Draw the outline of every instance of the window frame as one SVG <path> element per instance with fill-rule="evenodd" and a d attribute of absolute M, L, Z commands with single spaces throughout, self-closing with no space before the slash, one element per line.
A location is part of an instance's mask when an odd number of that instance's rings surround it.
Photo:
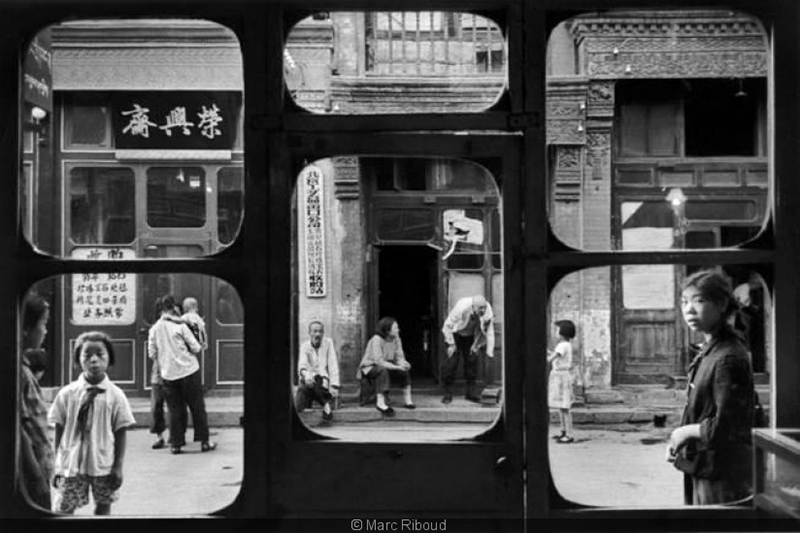
<path fill-rule="evenodd" d="M 4 103 L 20 101 L 19 62 L 28 40 L 39 28 L 69 17 L 83 18 L 185 15 L 215 21 L 232 29 L 240 39 L 246 71 L 244 92 L 250 96 L 245 107 L 245 218 L 238 239 L 216 256 L 179 260 L 92 262 L 43 257 L 26 242 L 18 215 L 19 182 L 11 179 L 0 201 L 0 247 L 11 260 L 0 262 L 0 311 L 3 324 L 19 324 L 18 307 L 24 290 L 37 281 L 60 274 L 118 271 L 134 273 L 193 272 L 220 277 L 236 286 L 244 301 L 246 329 L 257 333 L 245 337 L 245 459 L 247 466 L 238 502 L 222 514 L 256 518 L 279 517 L 282 512 L 268 505 L 274 488 L 269 463 L 283 453 L 272 428 L 286 429 L 288 412 L 270 404 L 269 390 L 290 374 L 270 376 L 261 353 L 286 353 L 292 327 L 269 303 L 276 297 L 286 302 L 284 281 L 291 279 L 289 224 L 285 224 L 293 180 L 287 147 L 310 132 L 345 135 L 380 131 L 389 120 L 395 132 L 422 131 L 492 130 L 520 132 L 524 157 L 519 176 L 524 188 L 519 203 L 524 226 L 520 247 L 504 251 L 504 257 L 523 268 L 521 322 L 525 324 L 522 371 L 524 376 L 527 480 L 524 505 L 527 518 L 573 519 L 575 524 L 598 518 L 663 518 L 665 510 L 591 509 L 575 505 L 557 494 L 549 474 L 547 428 L 545 348 L 548 328 L 545 304 L 560 277 L 585 267 L 630 264 L 757 264 L 773 292 L 775 366 L 771 412 L 775 427 L 800 427 L 800 358 L 793 357 L 800 349 L 795 319 L 800 311 L 800 231 L 800 210 L 793 199 L 800 198 L 800 180 L 792 179 L 800 163 L 796 142 L 800 137 L 800 30 L 800 4 L 778 0 L 710 1 L 710 5 L 738 8 L 760 18 L 770 37 L 770 63 L 768 89 L 769 220 L 760 236 L 738 248 L 712 251 L 682 250 L 643 252 L 573 250 L 554 239 L 548 222 L 546 138 L 544 132 L 546 52 L 549 32 L 562 20 L 578 12 L 631 5 L 626 1 L 552 0 L 410 0 L 402 4 L 409 9 L 491 9 L 508 13 L 509 90 L 495 107 L 481 113 L 438 115 L 314 116 L 291 107 L 282 82 L 282 51 L 287 8 L 310 11 L 337 8 L 372 10 L 397 8 L 397 0 L 267 0 L 257 3 L 244 0 L 171 2 L 143 5 L 116 3 L 69 3 L 52 0 L 10 0 L 0 26 L 11 38 L 0 41 L 0 78 L 19 82 L 0 85 Z M 691 527 L 689 520 L 711 518 L 756 518 L 753 508 L 670 508 L 668 523 L 680 529 Z M 0 169 L 5 176 L 19 176 L 22 145 L 17 134 L 0 146 Z M 10 430 L 0 438 L 0 479 L 14 480 L 16 437 Z M 34 516 L 10 482 L 0 486 L 3 516 Z M 16 356 L 7 373 L 0 373 L 0 391 L 16 391 L 19 368 Z M 695 7 L 691 0 L 639 0 L 640 8 Z M 0 419 L 7 428 L 16 427 L 16 403 L 7 401 L 0 409 Z M 9 355 L 18 353 L 15 334 L 0 336 L 0 350 Z M 9 131 L 21 131 L 20 112 L 6 113 Z M 254 272 L 262 273 L 267 282 L 253 280 Z M 730 523 L 723 520 L 717 527 L 724 530 Z M 262 207 L 286 204 L 278 210 Z"/>

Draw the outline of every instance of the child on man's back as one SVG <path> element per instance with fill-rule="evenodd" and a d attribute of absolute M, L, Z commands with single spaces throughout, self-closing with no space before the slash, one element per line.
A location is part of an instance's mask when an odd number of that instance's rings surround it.
<path fill-rule="evenodd" d="M 198 312 L 199 307 L 196 299 L 192 297 L 188 297 L 183 300 L 182 306 L 183 312 L 181 318 L 188 326 L 204 350 L 207 349 L 207 338 L 205 322 Z"/>

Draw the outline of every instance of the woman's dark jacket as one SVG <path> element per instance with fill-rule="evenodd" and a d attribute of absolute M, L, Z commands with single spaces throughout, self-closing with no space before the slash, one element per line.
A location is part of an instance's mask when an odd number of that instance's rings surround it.
<path fill-rule="evenodd" d="M 738 337 L 730 330 L 726 329 L 705 344 L 690 366 L 687 404 L 683 414 L 681 425 L 700 423 L 700 441 L 691 441 L 687 447 L 689 452 L 695 451 L 699 454 L 697 468 L 694 477 L 708 479 L 734 479 L 743 476 L 750 477 L 752 469 L 751 440 L 754 400 L 754 386 L 749 353 Z"/>

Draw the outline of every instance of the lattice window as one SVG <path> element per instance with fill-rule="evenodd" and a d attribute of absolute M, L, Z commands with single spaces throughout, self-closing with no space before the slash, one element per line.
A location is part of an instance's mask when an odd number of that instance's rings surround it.
<path fill-rule="evenodd" d="M 437 76 L 504 75 L 506 65 L 504 38 L 499 28 L 490 20 L 477 15 L 464 13 L 424 12 L 372 12 L 366 14 L 366 69 L 369 74 L 384 75 Z"/>

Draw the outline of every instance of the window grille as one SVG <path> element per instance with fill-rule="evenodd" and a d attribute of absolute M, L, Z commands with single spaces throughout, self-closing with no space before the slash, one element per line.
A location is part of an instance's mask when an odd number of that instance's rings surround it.
<path fill-rule="evenodd" d="M 490 75 L 503 76 L 506 64 L 504 38 L 499 28 L 492 22 L 484 17 L 467 13 L 427 12 L 371 12 L 366 14 L 366 72 L 371 75 L 394 76 L 457 76 Z"/>

